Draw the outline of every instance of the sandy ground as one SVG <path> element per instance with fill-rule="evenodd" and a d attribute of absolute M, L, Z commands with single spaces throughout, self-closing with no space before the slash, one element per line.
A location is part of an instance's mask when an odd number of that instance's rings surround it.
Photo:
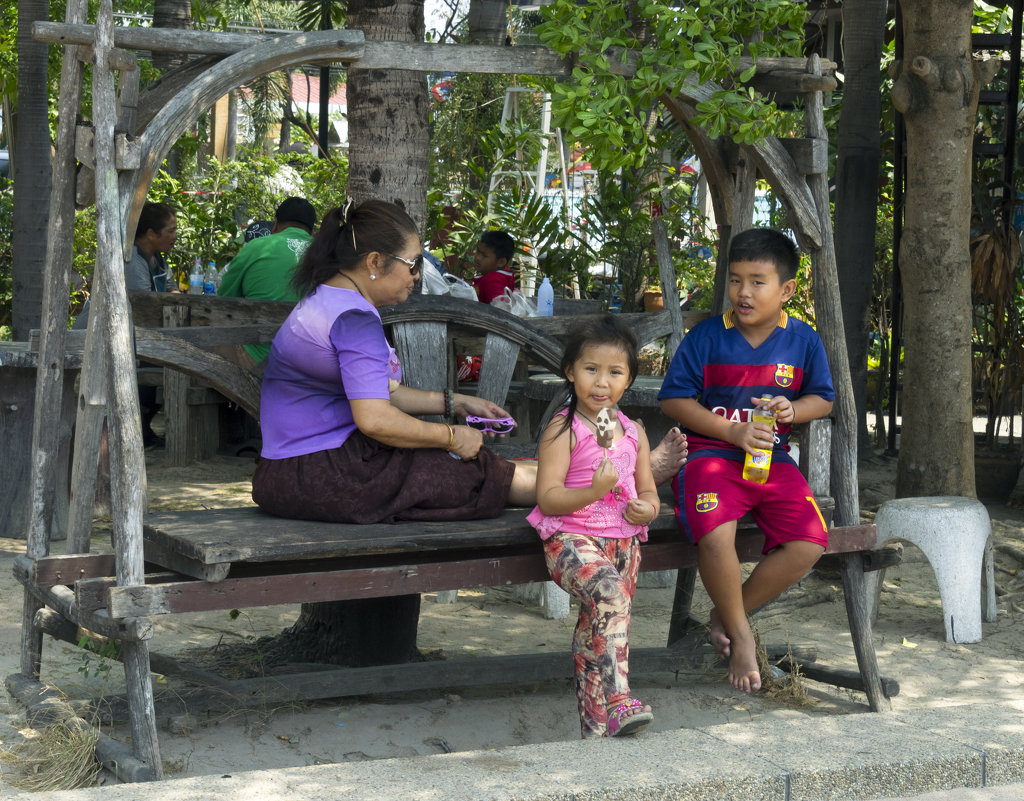
<path fill-rule="evenodd" d="M 193 710 L 189 720 L 159 716 L 161 754 L 169 777 L 424 754 L 573 739 L 579 737 L 574 698 L 567 681 L 531 685 L 452 690 L 237 711 L 229 715 Z M 1019 594 L 1000 597 L 998 621 L 984 624 L 983 641 L 969 645 L 946 643 L 937 587 L 931 569 L 919 551 L 907 544 L 902 565 L 886 573 L 875 636 L 882 674 L 898 679 L 902 691 L 892 702 L 896 710 L 1024 698 L 1024 631 Z M 742 721 L 761 715 L 788 721 L 805 717 L 866 712 L 863 695 L 804 680 L 806 706 L 760 693 L 747 697 L 729 687 L 721 667 L 632 677 L 633 691 L 655 709 L 654 731 Z M 515 602 L 510 588 L 460 592 L 455 604 L 437 604 L 433 596 L 424 596 L 418 645 L 453 657 L 546 651 L 568 651 L 575 614 L 564 620 L 546 620 L 537 608 Z M 764 642 L 815 645 L 820 663 L 856 669 L 839 579 L 815 572 L 754 619 Z M 161 450 L 147 453 L 151 509 L 232 506 L 248 502 L 248 480 L 253 468 L 252 459 L 222 456 L 187 468 L 166 468 Z M 235 619 L 223 612 L 161 619 L 152 650 L 173 655 L 246 641 L 281 630 L 296 619 L 298 607 L 284 606 L 245 611 Z M 42 677 L 75 699 L 123 692 L 122 670 L 73 646 L 45 638 Z M 24 542 L 0 539 L 0 675 L 18 671 L 22 593 L 11 572 L 14 555 L 23 552 Z M 1015 547 L 1024 555 L 1024 513 L 999 505 L 989 505 L 997 548 L 997 585 L 1012 590 L 1020 564 L 1011 554 Z M 635 601 L 631 643 L 635 647 L 664 644 L 673 589 L 640 587 Z M 894 490 L 895 460 L 872 456 L 860 465 L 862 505 L 867 518 Z M 0 739 L 8 746 L 31 736 L 18 703 L 0 699 Z M 94 550 L 109 548 L 109 531 L 101 524 L 95 529 Z M 709 606 L 698 585 L 697 612 L 705 618 Z M 127 725 L 110 729 L 114 737 L 126 739 Z M 173 680 L 158 679 L 162 686 L 175 686 Z"/>

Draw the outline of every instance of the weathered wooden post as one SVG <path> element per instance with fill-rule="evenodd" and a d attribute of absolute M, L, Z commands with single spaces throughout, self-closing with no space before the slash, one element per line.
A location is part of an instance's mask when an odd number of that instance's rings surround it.
<path fill-rule="evenodd" d="M 117 586 L 144 584 L 142 521 L 145 503 L 143 481 L 145 470 L 132 341 L 131 322 L 124 281 L 123 225 L 119 199 L 114 133 L 117 111 L 114 78 L 115 55 L 112 43 L 112 0 L 102 0 L 97 21 L 94 51 L 93 98 L 95 133 L 94 143 L 97 217 L 97 268 L 104 294 L 103 313 L 89 320 L 89 332 L 93 337 L 99 329 L 109 349 L 111 370 L 110 423 L 113 528 Z M 122 644 L 134 752 L 149 767 L 152 779 L 162 777 L 150 672 L 148 643 L 143 640 L 126 640 Z"/>
<path fill-rule="evenodd" d="M 857 471 L 857 430 L 856 413 L 839 291 L 838 271 L 832 229 L 827 170 L 809 174 L 807 178 L 819 217 L 822 234 L 821 246 L 812 252 L 815 314 L 831 367 L 836 394 L 834 418 L 836 422 L 831 449 L 831 490 L 836 502 L 835 525 L 854 526 L 860 523 Z M 891 710 L 891 702 L 883 690 L 873 643 L 870 607 L 864 576 L 864 558 L 860 553 L 845 555 L 842 564 L 844 595 L 855 653 L 864 681 L 866 693 L 871 711 Z M 827 132 L 824 125 L 822 91 L 811 91 L 806 94 L 805 129 L 808 137 L 827 143 Z M 819 57 L 815 54 L 808 59 L 808 73 L 817 76 L 821 75 Z"/>
<path fill-rule="evenodd" d="M 62 64 L 61 87 L 48 228 L 46 270 L 41 338 L 37 368 L 32 447 L 32 468 L 30 482 L 31 511 L 26 539 L 26 555 L 32 559 L 47 555 L 54 525 L 53 512 L 57 490 L 58 428 L 52 421 L 59 420 L 63 397 L 65 337 L 69 297 L 74 215 L 75 123 L 80 104 L 83 69 L 77 46 L 68 49 Z M 23 610 L 21 672 L 26 676 L 38 679 L 42 640 L 41 633 L 34 623 L 35 614 L 42 604 L 26 590 Z M 86 0 L 68 0 L 66 9 L 67 21 L 73 23 L 85 22 Z"/>

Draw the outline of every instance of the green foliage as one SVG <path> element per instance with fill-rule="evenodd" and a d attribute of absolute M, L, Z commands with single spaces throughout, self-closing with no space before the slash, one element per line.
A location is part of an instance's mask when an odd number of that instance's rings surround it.
<path fill-rule="evenodd" d="M 619 0 L 593 0 L 582 6 L 573 0 L 559 0 L 544 9 L 545 22 L 535 30 L 541 41 L 558 52 L 576 56 L 571 81 L 550 82 L 555 122 L 586 146 L 595 167 L 612 170 L 642 164 L 663 145 L 651 118 L 663 93 L 676 93 L 682 86 L 713 81 L 721 86 L 732 84 L 740 56 L 800 55 L 804 7 L 789 0 L 766 0 L 756 3 L 727 3 L 704 0 L 681 7 L 650 0 L 623 3 Z M 712 137 L 730 135 L 736 142 L 753 143 L 771 132 L 779 116 L 774 104 L 740 87 L 717 90 L 699 102 L 696 123 Z M 737 77 L 740 82 L 749 80 L 754 73 L 751 67 Z M 758 40 L 761 32 L 770 32 L 765 43 Z"/>
<path fill-rule="evenodd" d="M 173 251 L 168 256 L 168 261 L 180 283 L 185 278 L 194 259 L 199 258 L 204 264 L 214 260 L 221 268 L 233 257 L 242 244 L 240 233 L 249 219 L 271 219 L 278 204 L 287 196 L 298 192 L 298 173 L 290 163 L 294 161 L 301 166 L 308 161 L 301 157 L 273 157 L 252 154 L 243 159 L 224 162 L 209 159 L 203 172 L 191 170 L 177 178 L 162 170 L 150 189 L 149 198 L 166 202 L 178 211 L 178 240 Z M 315 207 L 319 208 L 315 196 L 303 189 Z M 321 173 L 318 179 L 323 186 L 327 181 Z M 290 171 L 292 183 L 287 182 Z"/>
<path fill-rule="evenodd" d="M 467 183 L 478 190 L 479 172 L 467 172 L 465 166 L 485 157 L 483 150 L 485 138 L 500 122 L 506 88 L 512 83 L 511 76 L 500 75 L 460 73 L 452 81 L 451 91 L 444 102 L 434 104 L 431 120 L 431 139 L 434 154 L 430 160 L 431 183 L 450 191 L 458 191 Z"/>
<path fill-rule="evenodd" d="M 345 8 L 346 4 L 337 2 L 333 0 L 303 0 L 299 3 L 296 18 L 301 30 L 311 31 L 326 29 L 321 25 L 325 14 L 333 28 L 343 27 L 346 19 Z"/>
<path fill-rule="evenodd" d="M 16 99 L 17 89 L 17 3 L 3 3 L 0 7 L 0 94 Z"/>
<path fill-rule="evenodd" d="M 523 182 L 506 178 L 495 192 L 491 211 L 487 209 L 487 198 L 492 176 L 500 172 L 517 170 L 521 164 L 535 162 L 539 143 L 536 131 L 512 125 L 507 129 L 495 126 L 481 134 L 476 153 L 461 161 L 462 184 L 456 187 L 433 184 L 428 197 L 428 241 L 444 242 L 441 248 L 444 257 L 455 256 L 459 263 L 469 260 L 479 236 L 488 229 L 505 229 L 515 239 L 518 252 L 529 260 L 542 255 L 540 269 L 558 284 L 568 283 L 573 275 L 593 262 L 593 255 L 585 244 L 572 230 L 560 203 L 539 195 Z M 457 212 L 452 220 L 445 210 L 454 195 Z"/>
<path fill-rule="evenodd" d="M 79 649 L 83 651 L 77 671 L 87 678 L 92 675 L 107 678 L 111 667 L 109 660 L 118 659 L 120 652 L 120 643 L 110 640 L 100 644 L 91 639 L 86 635 L 82 635 L 77 644 Z"/>
<path fill-rule="evenodd" d="M 242 159 L 221 163 L 211 159 L 204 174 L 191 171 L 178 179 L 161 170 L 148 195 L 148 200 L 166 202 L 177 211 L 179 237 L 174 249 L 168 255 L 168 261 L 179 283 L 186 283 L 191 264 L 197 257 L 205 264 L 213 259 L 222 268 L 243 245 L 242 232 L 250 219 L 272 220 L 276 208 L 285 197 L 300 193 L 313 203 L 320 219 L 329 208 L 343 204 L 347 179 L 347 163 L 336 164 L 304 154 L 266 156 L 247 153 Z M 94 269 L 96 254 L 95 206 L 76 213 L 73 265 L 81 278 L 81 286 L 73 290 L 71 314 L 76 314 L 87 293 L 85 289 Z M 5 201 L 8 193 L 0 192 L 0 265 L 4 261 Z M 0 270 L 0 315 L 3 315 L 4 281 L 9 282 L 9 274 Z"/>
<path fill-rule="evenodd" d="M 0 178 L 0 340 L 10 340 L 12 336 L 11 324 L 12 320 L 13 266 L 13 217 L 14 199 L 13 184 Z"/>

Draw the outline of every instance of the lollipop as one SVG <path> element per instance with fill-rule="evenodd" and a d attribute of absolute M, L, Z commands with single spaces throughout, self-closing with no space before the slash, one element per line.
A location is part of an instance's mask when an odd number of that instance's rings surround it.
<path fill-rule="evenodd" d="M 607 449 L 612 446 L 616 421 L 611 412 L 608 408 L 601 408 L 596 416 L 595 423 L 597 430 L 595 434 L 598 445 L 604 449 L 604 456 L 607 457 Z"/>

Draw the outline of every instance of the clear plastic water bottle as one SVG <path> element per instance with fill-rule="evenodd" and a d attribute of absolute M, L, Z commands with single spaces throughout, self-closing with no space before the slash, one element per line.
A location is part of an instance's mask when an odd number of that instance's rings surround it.
<path fill-rule="evenodd" d="M 553 289 L 549 277 L 545 276 L 542 283 L 537 292 L 537 312 L 538 316 L 553 316 Z"/>
<path fill-rule="evenodd" d="M 204 278 L 201 260 L 197 258 L 194 262 L 190 275 L 189 284 L 189 294 L 203 294 L 204 290 Z"/>
<path fill-rule="evenodd" d="M 217 292 L 217 275 L 216 262 L 211 260 L 208 264 L 204 278 L 203 289 L 203 293 L 209 295 L 215 295 Z"/>
<path fill-rule="evenodd" d="M 742 475 L 744 479 L 763 484 L 767 481 L 769 475 L 773 448 L 754 449 L 754 454 L 746 453 Z M 759 423 L 769 426 L 774 432 L 775 422 L 775 413 L 767 409 L 767 405 L 771 400 L 771 396 L 763 395 L 758 406 L 753 412 L 752 419 L 754 423 Z"/>

